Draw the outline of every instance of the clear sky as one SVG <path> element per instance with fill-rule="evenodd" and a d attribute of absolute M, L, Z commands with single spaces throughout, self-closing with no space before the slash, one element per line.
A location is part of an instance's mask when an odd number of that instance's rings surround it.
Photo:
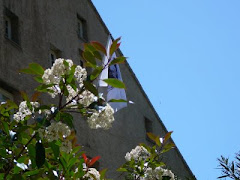
<path fill-rule="evenodd" d="M 216 159 L 222 155 L 233 158 L 235 153 L 240 150 L 240 137 L 239 133 L 240 125 L 240 23 L 240 0 L 117 0 L 92 0 L 114 38 L 122 36 L 121 51 L 128 57 L 128 61 L 163 122 L 169 131 L 174 130 L 173 139 L 198 180 L 214 180 L 221 175 L 220 170 L 216 169 L 218 164 Z"/>

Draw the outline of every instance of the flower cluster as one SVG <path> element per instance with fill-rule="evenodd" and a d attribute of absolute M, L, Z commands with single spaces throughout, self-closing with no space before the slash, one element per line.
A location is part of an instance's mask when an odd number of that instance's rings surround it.
<path fill-rule="evenodd" d="M 67 96 L 66 100 L 68 104 L 68 106 L 73 106 L 79 104 L 83 105 L 84 107 L 88 107 L 89 105 L 95 101 L 96 97 L 94 94 L 87 90 L 84 90 L 80 95 L 79 92 L 78 87 L 75 91 L 69 84 L 67 87 L 67 89 L 69 93 L 68 98 Z"/>
<path fill-rule="evenodd" d="M 35 108 L 37 108 L 41 105 L 37 102 L 30 102 L 28 105 L 27 101 L 22 101 L 19 106 L 19 110 L 18 112 L 14 114 L 13 119 L 17 121 L 17 122 L 22 121 L 24 120 L 26 116 L 30 116 L 31 115 L 35 112 Z"/>
<path fill-rule="evenodd" d="M 131 159 L 135 159 L 133 160 L 138 161 L 147 159 L 150 155 L 150 154 L 147 150 L 147 149 L 142 146 L 136 146 L 136 148 L 131 150 L 130 154 L 128 151 L 125 156 L 126 161 L 131 161 Z"/>
<path fill-rule="evenodd" d="M 157 167 L 153 170 L 152 168 L 148 167 L 145 172 L 144 177 L 140 177 L 140 180 L 163 180 L 164 177 L 168 177 L 171 179 L 169 180 L 174 180 L 174 175 L 170 170 L 161 168 L 162 167 Z"/>
<path fill-rule="evenodd" d="M 66 60 L 59 58 L 60 59 L 56 59 L 51 69 L 46 69 L 42 77 L 44 84 L 49 85 L 54 85 L 48 88 L 51 91 L 49 92 L 53 99 L 58 93 L 62 92 L 61 91 L 59 87 L 59 84 L 61 81 L 64 75 L 68 74 L 70 71 L 73 65 L 73 64 L 72 60 L 68 59 Z M 87 77 L 87 73 L 86 69 L 81 67 L 82 66 L 76 66 L 74 76 L 76 79 L 78 83 L 80 88 L 83 86 L 83 82 Z M 65 62 L 67 63 L 64 63 Z"/>
<path fill-rule="evenodd" d="M 65 124 L 61 122 L 52 122 L 50 126 L 49 126 L 44 129 L 39 129 L 38 132 L 41 139 L 47 139 L 48 142 L 52 142 L 52 141 L 60 139 L 63 140 L 62 145 L 60 148 L 60 150 L 68 153 L 71 151 L 72 147 L 72 143 L 68 140 L 66 139 L 71 133 L 71 131 L 69 127 Z"/>
<path fill-rule="evenodd" d="M 83 179 L 92 180 L 100 180 L 100 173 L 94 168 L 88 168 L 88 169 L 87 173 L 83 176 Z"/>
<path fill-rule="evenodd" d="M 95 129 L 101 128 L 105 129 L 109 129 L 110 128 L 112 123 L 114 120 L 114 115 L 113 117 L 114 111 L 111 106 L 107 103 L 101 110 L 97 111 L 98 110 L 93 110 L 92 116 L 88 117 L 87 121 L 90 128 Z"/>

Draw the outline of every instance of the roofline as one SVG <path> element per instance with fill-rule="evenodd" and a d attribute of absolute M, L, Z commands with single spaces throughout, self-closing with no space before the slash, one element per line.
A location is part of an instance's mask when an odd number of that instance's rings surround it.
<path fill-rule="evenodd" d="M 126 65 L 136 82 L 140 89 L 140 90 L 145 98 L 152 109 L 157 119 L 158 119 L 162 126 L 165 131 L 168 132 L 167 128 L 165 126 L 162 121 L 160 117 L 157 113 L 155 109 L 149 99 L 147 95 L 143 89 L 142 86 L 136 76 L 126 59 Z M 113 38 L 109 30 L 101 17 L 92 1 L 90 0 L 88 0 L 89 3 L 92 7 L 98 18 L 100 22 L 103 26 L 106 32 L 111 35 L 112 39 L 114 39 Z M 193 178 L 194 177 L 195 177 L 193 173 L 183 157 L 176 145 L 175 149 L 180 156 L 180 157 L 183 161 L 184 164 L 189 171 Z M 123 55 L 122 51 L 119 48 L 118 50 L 119 54 Z M 174 140 L 171 139 L 175 145 Z"/>

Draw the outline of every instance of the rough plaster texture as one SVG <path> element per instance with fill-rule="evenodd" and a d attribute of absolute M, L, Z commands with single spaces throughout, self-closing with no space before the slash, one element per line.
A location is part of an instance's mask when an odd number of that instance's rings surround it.
<path fill-rule="evenodd" d="M 66 58 L 73 59 L 74 62 L 78 64 L 80 59 L 79 50 L 83 48 L 84 41 L 77 36 L 77 14 L 86 20 L 87 26 L 88 40 L 98 41 L 106 45 L 106 43 L 109 32 L 90 0 L 73 0 L 69 1 L 63 0 L 0 0 L 0 87 L 14 94 L 15 100 L 19 100 L 19 91 L 25 91 L 31 93 L 36 84 L 29 76 L 22 74 L 20 75 L 18 70 L 25 67 L 30 63 L 34 61 L 42 65 L 46 68 L 50 66 L 49 54 L 52 47 L 56 48 L 61 51 L 61 57 Z M 141 142 L 147 143 L 144 121 L 145 116 L 153 122 L 153 132 L 156 134 L 164 135 L 167 131 L 148 99 L 128 64 L 121 65 L 122 76 L 128 90 L 126 90 L 128 99 L 134 101 L 135 105 L 129 105 L 128 108 L 123 109 L 115 114 L 115 121 L 112 128 L 108 131 L 100 130 L 90 130 L 87 126 L 85 121 L 79 117 L 75 115 L 75 125 L 77 130 L 78 141 L 90 157 L 101 155 L 100 164 L 100 168 L 108 168 L 108 172 L 107 176 L 113 179 L 124 179 L 115 170 L 124 162 L 124 155 Z M 7 8 L 19 17 L 19 30 L 20 44 L 17 44 L 4 37 L 4 26 L 3 21 L 4 7 Z M 172 149 L 164 158 L 170 168 L 180 177 L 189 177 L 194 176 L 185 162 L 178 149 Z"/>

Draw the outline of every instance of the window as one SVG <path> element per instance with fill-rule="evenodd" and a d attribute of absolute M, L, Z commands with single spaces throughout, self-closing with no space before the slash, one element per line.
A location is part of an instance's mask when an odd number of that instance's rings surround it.
<path fill-rule="evenodd" d="M 56 53 L 52 50 L 50 52 L 50 59 L 51 65 L 53 65 L 55 61 L 57 58 L 57 57 Z"/>
<path fill-rule="evenodd" d="M 0 88 L 0 104 L 4 102 L 5 102 L 10 99 L 11 100 L 13 100 L 13 98 L 12 94 L 11 94 L 8 92 Z"/>
<path fill-rule="evenodd" d="M 87 41 L 88 40 L 87 35 L 87 25 L 86 20 L 85 20 L 78 15 L 77 16 L 77 31 L 78 37 L 84 40 L 85 41 Z"/>
<path fill-rule="evenodd" d="M 10 17 L 9 19 L 6 15 L 4 18 L 5 28 L 5 36 L 9 39 L 11 39 L 11 24 Z"/>
<path fill-rule="evenodd" d="M 60 50 L 55 47 L 55 46 L 51 44 L 50 46 L 49 59 L 52 66 L 53 64 L 57 58 L 60 58 L 62 54 Z"/>
<path fill-rule="evenodd" d="M 5 37 L 19 44 L 19 20 L 17 16 L 9 10 L 6 8 L 5 7 L 4 19 L 5 33 Z"/>
<path fill-rule="evenodd" d="M 153 130 L 152 125 L 152 121 L 148 119 L 145 117 L 145 127 L 146 133 L 151 132 L 152 134 Z M 151 142 L 153 141 L 146 135 L 146 140 L 147 140 Z"/>

